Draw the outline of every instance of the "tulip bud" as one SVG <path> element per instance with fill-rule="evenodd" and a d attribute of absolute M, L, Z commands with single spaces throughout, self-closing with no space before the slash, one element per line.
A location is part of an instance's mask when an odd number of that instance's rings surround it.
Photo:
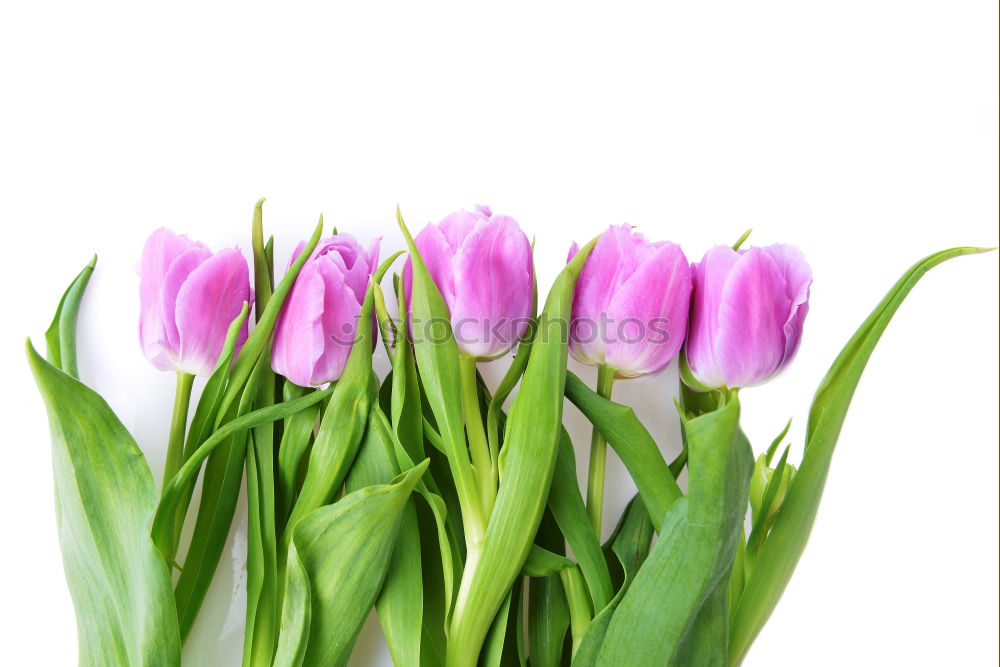
<path fill-rule="evenodd" d="M 237 248 L 226 249 L 214 254 L 203 244 L 163 228 L 153 232 L 145 244 L 140 262 L 140 341 L 145 356 L 156 368 L 204 376 L 210 375 L 219 357 L 230 325 L 240 314 L 245 303 L 251 300 L 248 263 Z M 245 322 L 237 341 L 237 351 L 247 337 L 247 326 Z"/>
<path fill-rule="evenodd" d="M 467 357 L 479 359 L 495 359 L 511 349 L 526 333 L 531 314 L 533 286 L 532 246 L 515 220 L 508 216 L 494 215 L 488 207 L 478 206 L 474 212 L 459 210 L 447 216 L 439 223 L 427 225 L 415 238 L 415 244 L 449 310 L 451 327 L 460 352 Z M 404 269 L 404 283 L 408 302 L 412 291 L 412 263 L 408 259 Z M 431 331 L 430 322 L 410 322 L 414 337 Z"/>
<path fill-rule="evenodd" d="M 347 362 L 357 332 L 358 318 L 370 278 L 377 265 L 381 239 L 376 239 L 366 251 L 349 234 L 337 234 L 320 241 L 298 276 L 284 304 L 276 324 L 271 362 L 273 370 L 298 386 L 317 386 L 339 379 Z M 301 242 L 289 262 L 294 261 L 305 245 Z"/>
<path fill-rule="evenodd" d="M 701 262 L 694 266 L 694 295 L 686 350 L 687 360 L 695 379 L 709 387 L 747 387 L 762 384 L 773 377 L 792 361 L 798 349 L 808 305 L 811 271 L 801 251 L 794 246 L 778 244 L 770 246 L 737 251 L 725 246 L 718 246 L 708 251 Z"/>
<path fill-rule="evenodd" d="M 690 266 L 680 247 L 667 241 L 651 242 L 625 224 L 610 227 L 602 234 L 584 267 L 576 286 L 570 335 L 570 353 L 580 362 L 592 365 L 604 365 L 615 370 L 618 377 L 635 377 L 659 372 L 677 355 L 687 330 L 691 285 Z M 575 243 L 569 257 L 575 255 Z"/>

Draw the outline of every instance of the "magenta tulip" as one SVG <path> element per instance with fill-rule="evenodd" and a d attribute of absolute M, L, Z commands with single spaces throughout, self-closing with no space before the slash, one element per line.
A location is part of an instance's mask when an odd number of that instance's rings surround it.
<path fill-rule="evenodd" d="M 685 337 L 692 284 L 690 266 L 680 247 L 667 241 L 651 242 L 625 224 L 610 227 L 602 234 L 584 267 L 576 286 L 570 335 L 570 353 L 582 363 L 609 367 L 620 377 L 635 377 L 659 372 L 676 356 Z M 569 256 L 575 255 L 575 244 Z"/>
<path fill-rule="evenodd" d="M 381 238 L 376 240 L 366 250 L 349 234 L 338 234 L 321 241 L 302 269 L 288 296 L 276 325 L 272 355 L 272 369 L 295 384 L 302 386 L 317 386 L 339 379 L 347 362 L 357 331 L 358 318 L 371 276 L 377 265 Z M 292 257 L 290 265 L 303 249 L 305 243 L 300 243 Z"/>
<path fill-rule="evenodd" d="M 157 368 L 202 376 L 210 375 L 218 360 L 230 325 L 251 298 L 248 264 L 239 249 L 231 248 L 213 254 L 207 246 L 162 227 L 150 236 L 144 247 L 140 264 L 140 341 L 145 355 Z M 247 338 L 247 325 L 245 321 L 238 340 L 238 348 Z"/>
<path fill-rule="evenodd" d="M 500 356 L 513 347 L 525 334 L 531 315 L 533 284 L 532 250 L 528 239 L 512 217 L 493 214 L 488 207 L 480 206 L 473 212 L 462 210 L 452 213 L 436 224 L 428 224 L 415 238 L 416 246 L 449 310 L 452 329 L 462 355 L 476 359 L 492 359 Z M 412 265 L 408 259 L 404 269 L 406 295 L 409 301 L 412 284 Z M 427 323 L 411 322 L 417 336 Z"/>
<path fill-rule="evenodd" d="M 792 361 L 798 349 L 808 306 L 811 270 L 800 250 L 794 246 L 778 244 L 770 246 L 736 251 L 726 246 L 718 246 L 708 251 L 701 262 L 694 266 L 694 299 L 686 352 L 691 371 L 697 380 L 710 387 L 747 387 L 762 384 L 773 377 Z"/>

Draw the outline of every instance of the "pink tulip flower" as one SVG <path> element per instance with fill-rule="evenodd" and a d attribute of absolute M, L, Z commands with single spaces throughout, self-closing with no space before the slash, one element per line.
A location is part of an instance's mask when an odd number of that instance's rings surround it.
<path fill-rule="evenodd" d="M 156 368 L 201 376 L 209 376 L 216 364 L 232 321 L 239 315 L 245 303 L 251 300 L 248 264 L 238 248 L 229 248 L 213 254 L 207 246 L 162 227 L 150 236 L 144 247 L 140 263 L 140 341 L 145 356 Z M 237 350 L 247 338 L 247 324 L 245 321 L 237 343 Z"/>
<path fill-rule="evenodd" d="M 321 240 L 301 271 L 288 296 L 276 325 L 272 354 L 272 369 L 295 384 L 302 386 L 317 386 L 339 379 L 347 362 L 357 332 L 358 318 L 371 276 L 377 266 L 381 239 L 376 239 L 366 251 L 350 234 L 338 234 Z M 290 265 L 301 252 L 305 244 L 301 242 L 292 257 Z"/>
<path fill-rule="evenodd" d="M 529 240 L 512 217 L 493 214 L 488 207 L 478 206 L 474 212 L 459 210 L 445 217 L 440 223 L 427 225 L 415 238 L 416 246 L 449 310 L 451 327 L 461 353 L 470 358 L 487 360 L 497 358 L 512 348 L 525 335 L 531 314 L 533 283 L 532 249 Z M 409 259 L 404 268 L 404 283 L 408 302 L 412 287 L 412 264 Z M 422 335 L 420 330 L 431 323 L 411 322 L 415 336 Z"/>
<path fill-rule="evenodd" d="M 617 377 L 636 377 L 660 372 L 677 354 L 686 334 L 691 288 L 690 266 L 679 245 L 664 241 L 650 242 L 626 224 L 610 227 L 601 236 L 586 263 L 576 285 L 570 334 L 570 353 L 580 362 L 591 365 L 603 365 L 613 369 Z M 570 252 L 570 259 L 577 252 L 575 243 Z"/>
<path fill-rule="evenodd" d="M 718 246 L 708 251 L 701 262 L 694 266 L 694 294 L 691 322 L 686 351 L 688 361 L 694 377 L 708 387 L 748 387 L 762 384 L 773 377 L 792 361 L 800 344 L 804 320 L 808 311 L 809 290 L 812 280 L 811 270 L 800 250 L 794 246 L 778 244 L 769 246 L 736 251 L 726 246 Z"/>

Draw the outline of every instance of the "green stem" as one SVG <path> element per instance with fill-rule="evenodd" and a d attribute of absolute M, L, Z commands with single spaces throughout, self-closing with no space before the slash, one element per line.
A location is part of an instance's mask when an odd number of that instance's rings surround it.
<path fill-rule="evenodd" d="M 601 539 L 607 442 L 595 425 L 592 432 L 592 436 L 589 465 L 587 507 L 592 526 L 598 539 Z M 599 365 L 598 370 L 597 393 L 604 398 L 610 398 L 614 379 L 615 371 L 605 365 Z"/>
<path fill-rule="evenodd" d="M 187 417 L 194 377 L 192 374 L 178 372 L 177 376 L 174 406 L 164 470 L 163 483 L 163 491 L 184 462 L 184 446 L 187 423 Z"/>
<path fill-rule="evenodd" d="M 487 523 L 496 497 L 497 490 L 492 471 L 492 459 L 482 418 L 478 392 L 476 358 L 460 356 L 461 389 L 467 437 L 479 493 L 482 515 Z"/>

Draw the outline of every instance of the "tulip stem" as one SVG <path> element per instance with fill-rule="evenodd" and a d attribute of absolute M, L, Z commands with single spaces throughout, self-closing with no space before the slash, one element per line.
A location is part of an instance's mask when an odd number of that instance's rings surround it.
<path fill-rule="evenodd" d="M 492 470 L 493 465 L 483 421 L 478 391 L 476 359 L 462 355 L 460 359 L 461 388 L 465 423 L 471 457 L 477 481 L 480 498 L 481 514 L 486 522 L 488 522 L 497 491 Z"/>
<path fill-rule="evenodd" d="M 599 541 L 601 537 L 607 442 L 596 426 L 593 426 L 589 466 L 587 502 L 587 507 L 592 526 Z M 598 368 L 597 393 L 604 398 L 610 398 L 615 374 L 615 370 L 601 364 Z"/>
<path fill-rule="evenodd" d="M 168 484 L 183 464 L 185 438 L 187 423 L 187 417 L 194 378 L 192 374 L 181 372 L 177 372 L 174 406 L 166 456 L 162 489 L 165 490 Z"/>

